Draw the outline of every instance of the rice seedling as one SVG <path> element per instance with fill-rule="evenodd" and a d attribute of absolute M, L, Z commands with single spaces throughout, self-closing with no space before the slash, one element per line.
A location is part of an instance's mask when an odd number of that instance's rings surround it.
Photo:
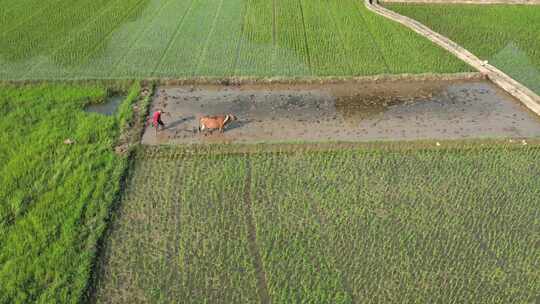
<path fill-rule="evenodd" d="M 347 76 L 404 73 L 454 72 L 471 71 L 469 67 L 448 53 L 408 30 L 368 11 L 359 1 L 254 0 L 163 0 L 151 1 L 147 0 L 83 1 L 67 3 L 56 0 L 47 0 L 34 3 L 6 0 L 2 14 L 0 39 L 5 42 L 0 50 L 0 80 L 70 79 L 100 79 L 208 76 L 288 76 Z"/>
<path fill-rule="evenodd" d="M 131 93 L 115 116 L 107 116 L 83 111 L 88 103 L 104 102 L 108 92 L 107 87 L 100 85 L 42 85 L 7 86 L 0 88 L 0 129 L 0 196 L 0 303 L 76 303 L 81 299 L 89 281 L 90 272 L 96 253 L 96 243 L 104 230 L 110 207 L 119 191 L 119 180 L 127 165 L 126 158 L 113 153 L 113 145 L 121 129 L 131 117 L 131 104 L 138 94 L 138 84 L 131 88 Z"/>
<path fill-rule="evenodd" d="M 182 298 L 189 302 L 263 302 L 282 303 L 321 302 L 325 303 L 382 302 L 534 302 L 538 289 L 537 244 L 540 185 L 540 151 L 537 146 L 514 146 L 498 145 L 470 148 L 455 145 L 448 148 L 437 147 L 420 149 L 349 149 L 344 151 L 241 154 L 197 154 L 189 148 L 142 148 L 137 153 L 136 164 L 109 239 L 97 295 L 98 302 L 117 303 L 139 300 L 150 302 L 167 302 Z"/>

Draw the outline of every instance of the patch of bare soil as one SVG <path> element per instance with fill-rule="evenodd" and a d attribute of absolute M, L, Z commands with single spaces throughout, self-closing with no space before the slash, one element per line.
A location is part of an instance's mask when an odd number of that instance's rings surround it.
<path fill-rule="evenodd" d="M 157 132 L 150 126 L 145 130 L 142 140 L 143 144 L 233 143 L 300 141 L 355 141 L 480 138 L 531 138 L 540 136 L 540 119 L 513 98 L 489 82 L 482 80 L 469 81 L 395 81 L 364 83 L 296 84 L 254 84 L 233 86 L 205 85 L 162 87 L 158 89 L 153 101 L 151 113 L 159 108 L 167 112 L 163 119 L 166 125 L 165 130 Z M 235 114 L 239 119 L 227 127 L 224 133 L 197 133 L 198 118 L 204 115 L 227 114 Z"/>

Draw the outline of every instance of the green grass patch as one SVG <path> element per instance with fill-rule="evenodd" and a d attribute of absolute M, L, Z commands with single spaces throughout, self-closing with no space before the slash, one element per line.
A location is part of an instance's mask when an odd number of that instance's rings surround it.
<path fill-rule="evenodd" d="M 1 40 L 5 42 L 0 50 L 0 80 L 65 79 L 125 79 L 159 77 L 177 78 L 199 76 L 229 77 L 234 76 L 285 76 L 348 76 L 407 73 L 447 73 L 471 71 L 470 67 L 424 38 L 398 24 L 369 12 L 360 1 L 284 0 L 265 1 L 261 0 L 131 0 L 97 1 L 85 0 L 67 3 L 56 0 L 46 0 L 34 3 L 26 1 L 5 0 L 0 15 Z"/>
<path fill-rule="evenodd" d="M 132 86 L 129 90 L 129 97 L 122 104 L 116 117 L 84 112 L 85 104 L 103 102 L 111 92 L 127 89 L 127 84 L 112 88 L 101 85 L 82 85 L 38 84 L 21 86 L 9 85 L 0 87 L 0 223 L 0 303 L 78 303 L 87 287 L 96 251 L 96 245 L 104 230 L 111 206 L 119 192 L 120 177 L 124 174 L 127 163 L 126 157 L 116 155 L 113 150 L 120 129 L 128 123 L 131 115 L 131 104 L 138 94 L 139 84 Z M 69 138 L 74 144 L 63 144 Z"/>
<path fill-rule="evenodd" d="M 190 302 L 254 302 L 261 298 L 275 303 L 454 302 L 497 303 L 535 302 L 540 279 L 538 247 L 540 180 L 540 148 L 536 145 L 484 144 L 420 145 L 413 149 L 391 144 L 379 148 L 368 145 L 333 151 L 296 151 L 257 153 L 203 153 L 204 147 L 140 148 L 121 205 L 106 245 L 96 297 L 98 302 L 119 303 L 139 301 L 157 303 L 186 299 Z"/>
<path fill-rule="evenodd" d="M 488 60 L 492 64 L 536 92 L 540 95 L 540 41 L 538 33 L 540 33 L 540 6 L 502 5 L 422 5 L 386 4 L 388 8 L 419 21 L 436 31 L 450 38 L 484 60 Z"/>

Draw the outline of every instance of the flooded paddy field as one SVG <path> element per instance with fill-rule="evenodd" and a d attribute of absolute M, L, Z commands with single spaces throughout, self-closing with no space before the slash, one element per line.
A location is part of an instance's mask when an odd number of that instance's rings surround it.
<path fill-rule="evenodd" d="M 530 112 L 516 100 L 489 82 L 484 80 L 466 81 L 391 81 L 358 83 L 304 84 L 254 84 L 234 86 L 204 85 L 169 87 L 158 88 L 151 110 L 161 109 L 167 113 L 162 117 L 167 127 L 158 133 L 150 126 L 146 129 L 142 140 L 144 144 L 230 143 L 300 141 L 353 141 L 486 138 L 525 138 L 540 137 L 540 118 Z M 223 134 L 216 132 L 197 132 L 199 116 L 233 113 L 239 119 L 227 126 Z"/>
<path fill-rule="evenodd" d="M 111 96 L 106 99 L 105 102 L 101 103 L 95 103 L 87 105 L 85 109 L 86 112 L 90 112 L 102 114 L 108 116 L 110 116 L 115 115 L 121 103 L 125 98 L 127 96 L 120 96 L 114 95 L 116 96 Z"/>

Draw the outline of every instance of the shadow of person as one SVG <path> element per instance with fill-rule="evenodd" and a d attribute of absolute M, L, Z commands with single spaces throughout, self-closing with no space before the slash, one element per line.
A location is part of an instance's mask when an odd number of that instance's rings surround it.
<path fill-rule="evenodd" d="M 173 129 L 175 128 L 181 124 L 195 119 L 195 116 L 189 116 L 177 120 L 167 124 L 166 128 L 164 129 Z"/>

